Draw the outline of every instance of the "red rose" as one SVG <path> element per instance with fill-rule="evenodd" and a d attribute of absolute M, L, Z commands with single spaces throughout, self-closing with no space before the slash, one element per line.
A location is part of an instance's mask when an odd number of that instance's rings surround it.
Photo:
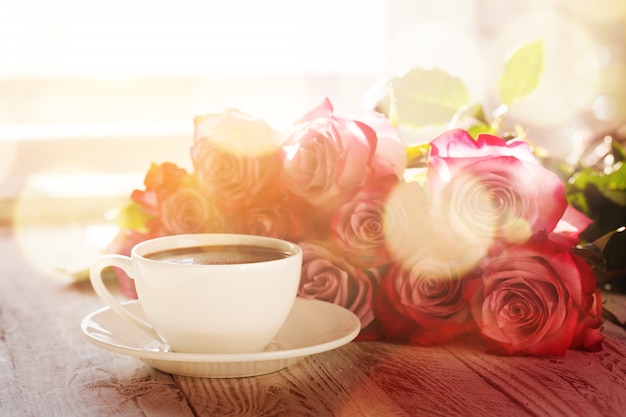
<path fill-rule="evenodd" d="M 514 355 L 562 355 L 570 348 L 599 349 L 601 340 L 598 328 L 600 324 L 599 296 L 593 271 L 580 257 L 548 240 L 546 234 L 542 232 L 525 244 L 512 246 L 503 251 L 500 255 L 488 261 L 482 277 L 471 283 L 472 313 L 491 351 L 501 354 Z"/>
<path fill-rule="evenodd" d="M 468 332 L 473 326 L 469 305 L 464 295 L 467 280 L 462 276 L 462 272 L 450 260 L 434 257 L 422 257 L 418 255 L 403 264 L 394 264 L 384 278 L 376 298 L 375 311 L 377 319 L 381 323 L 382 331 L 388 340 L 405 341 L 422 345 L 431 345 L 444 343 L 463 333 Z"/>
<path fill-rule="evenodd" d="M 604 338 L 599 328 L 601 324 L 602 310 L 601 296 L 600 289 L 596 289 L 594 295 L 592 304 L 579 321 L 571 347 L 573 349 L 589 351 L 598 351 L 602 350 L 602 343 Z"/>

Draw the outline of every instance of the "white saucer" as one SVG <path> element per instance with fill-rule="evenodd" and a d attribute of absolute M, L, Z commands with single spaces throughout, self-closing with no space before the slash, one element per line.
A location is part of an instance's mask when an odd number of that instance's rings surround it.
<path fill-rule="evenodd" d="M 360 330 L 360 322 L 357 316 L 345 308 L 323 301 L 297 298 L 286 322 L 266 351 L 255 353 L 221 354 L 203 354 L 168 352 L 159 350 L 160 344 L 149 337 L 112 311 L 108 306 L 91 313 L 82 320 L 81 329 L 89 341 L 100 347 L 113 352 L 137 357 L 149 366 L 168 373 L 187 376 L 211 378 L 227 378 L 252 376 L 274 372 L 296 363 L 306 356 L 334 349 L 350 342 L 357 336 Z M 137 300 L 125 303 L 125 307 L 136 314 L 142 316 L 143 312 Z"/>

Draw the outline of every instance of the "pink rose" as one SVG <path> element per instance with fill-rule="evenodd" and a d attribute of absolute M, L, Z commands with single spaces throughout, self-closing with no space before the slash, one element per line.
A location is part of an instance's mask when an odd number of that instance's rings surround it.
<path fill-rule="evenodd" d="M 303 198 L 313 205 L 332 212 L 343 202 L 349 200 L 359 187 L 375 179 L 392 173 L 397 176 L 402 175 L 404 151 L 399 145 L 399 136 L 394 138 L 391 127 L 386 126 L 383 132 L 384 142 L 391 145 L 387 148 L 381 147 L 377 154 L 378 139 L 376 131 L 366 124 L 357 120 L 344 119 L 334 116 L 332 104 L 327 98 L 322 104 L 302 118 L 294 129 L 282 144 L 283 168 L 283 178 L 289 191 Z M 382 121 L 376 118 L 376 123 L 382 125 Z"/>
<path fill-rule="evenodd" d="M 445 158 L 484 157 L 503 156 L 513 156 L 521 160 L 531 163 L 538 164 L 537 158 L 536 158 L 527 142 L 515 139 L 515 140 L 506 141 L 497 136 L 486 134 L 481 134 L 475 141 L 465 130 L 459 129 L 452 129 L 442 134 L 430 143 L 431 146 L 430 155 Z"/>
<path fill-rule="evenodd" d="M 231 110 L 223 114 L 213 114 L 195 118 L 195 132 L 194 143 L 191 150 L 192 160 L 200 186 L 207 197 L 213 200 L 221 207 L 228 210 L 249 205 L 253 202 L 270 201 L 282 192 L 282 185 L 279 179 L 280 160 L 278 156 L 279 142 L 278 134 L 267 123 L 235 110 Z"/>
<path fill-rule="evenodd" d="M 565 248 L 570 248 L 576 246 L 579 242 L 579 236 L 593 221 L 588 217 L 569 204 L 563 216 L 557 224 L 555 228 L 550 235 L 550 239 Z"/>
<path fill-rule="evenodd" d="M 402 341 L 423 345 L 431 345 L 444 343 L 473 328 L 469 305 L 464 295 L 467 280 L 453 262 L 447 259 L 418 254 L 403 264 L 394 264 L 384 278 L 375 305 L 375 312 L 385 335 L 389 340 Z"/>
<path fill-rule="evenodd" d="M 390 255 L 387 249 L 387 238 L 384 227 L 385 205 L 387 198 L 393 189 L 398 183 L 398 179 L 394 176 L 388 176 L 382 180 L 369 184 L 362 189 L 349 201 L 344 204 L 335 214 L 332 220 L 333 237 L 338 240 L 347 256 L 347 261 L 358 267 L 376 267 L 390 262 Z"/>
<path fill-rule="evenodd" d="M 164 198 L 159 207 L 159 218 L 163 227 L 165 234 L 210 233 L 222 232 L 224 228 L 224 220 L 223 216 L 213 203 L 206 198 L 197 188 L 192 182 L 191 184 L 182 184 L 176 191 Z"/>
<path fill-rule="evenodd" d="M 508 244 L 524 242 L 539 231 L 552 232 L 568 206 L 563 185 L 555 174 L 537 163 L 527 145 L 522 142 L 508 142 L 492 135 L 480 135 L 475 142 L 465 131 L 454 130 L 445 133 L 431 142 L 431 153 L 429 157 L 427 182 L 431 216 L 438 232 L 437 244 L 447 252 L 453 251 L 467 257 L 469 267 L 491 251 Z"/>
<path fill-rule="evenodd" d="M 336 304 L 348 309 L 357 315 L 361 321 L 362 329 L 366 329 L 374 320 L 374 315 L 372 307 L 374 289 L 379 278 L 375 272 L 359 270 L 346 261 L 342 255 L 332 248 L 321 242 L 307 241 L 298 243 L 303 250 L 303 261 L 301 277 L 298 293 L 300 297 L 318 299 Z"/>
<path fill-rule="evenodd" d="M 596 281 L 592 269 L 580 257 L 548 240 L 545 233 L 540 233 L 525 244 L 511 246 L 486 264 L 482 277 L 470 283 L 472 311 L 482 336 L 492 352 L 509 355 L 562 355 L 570 348 L 600 349 L 601 337 L 599 329 L 600 324 L 599 295 L 596 289 Z"/>
<path fill-rule="evenodd" d="M 389 119 L 380 113 L 370 112 L 359 116 L 357 120 L 375 131 L 377 138 L 377 145 L 375 151 L 374 159 L 372 166 L 375 171 L 375 177 L 380 178 L 387 175 L 393 175 L 402 179 L 407 163 L 407 159 L 403 142 L 398 128 L 390 124 Z"/>

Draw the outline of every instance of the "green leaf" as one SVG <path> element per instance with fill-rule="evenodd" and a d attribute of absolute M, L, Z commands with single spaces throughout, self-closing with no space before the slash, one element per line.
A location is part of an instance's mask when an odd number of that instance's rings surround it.
<path fill-rule="evenodd" d="M 498 87 L 499 96 L 503 103 L 509 106 L 516 101 L 532 92 L 537 87 L 543 68 L 543 38 L 539 40 L 525 44 L 515 51 L 509 59 L 505 62 L 504 71 L 499 80 Z"/>
<path fill-rule="evenodd" d="M 402 77 L 391 80 L 390 85 L 394 102 L 397 109 L 398 123 L 415 127 L 438 126 L 447 124 L 459 109 L 469 104 L 470 100 L 470 95 L 467 89 L 460 79 L 454 77 L 439 69 L 428 70 L 415 68 Z M 377 106 L 378 110 L 389 115 L 390 99 L 388 93 Z"/>
<path fill-rule="evenodd" d="M 122 229 L 128 229 L 142 231 L 146 230 L 145 224 L 152 216 L 144 211 L 141 205 L 133 201 L 132 201 L 120 210 L 116 220 L 117 225 Z"/>
<path fill-rule="evenodd" d="M 495 135 L 499 134 L 498 133 L 491 125 L 483 124 L 476 124 L 478 125 L 474 125 L 467 129 L 468 133 L 473 137 L 471 138 L 477 139 L 478 136 L 483 133 Z"/>
<path fill-rule="evenodd" d="M 575 174 L 570 181 L 572 186 L 579 190 L 583 190 L 589 185 L 595 185 L 600 193 L 617 205 L 626 206 L 626 164 L 622 163 L 615 166 L 614 170 L 608 174 L 599 172 L 591 168 L 587 168 Z"/>
<path fill-rule="evenodd" d="M 626 193 L 624 190 L 616 191 L 609 189 L 600 189 L 601 193 L 608 199 L 618 205 L 626 207 Z"/>
<path fill-rule="evenodd" d="M 568 202 L 589 216 L 591 214 L 591 210 L 583 191 L 577 191 L 575 192 L 569 192 L 567 196 Z"/>

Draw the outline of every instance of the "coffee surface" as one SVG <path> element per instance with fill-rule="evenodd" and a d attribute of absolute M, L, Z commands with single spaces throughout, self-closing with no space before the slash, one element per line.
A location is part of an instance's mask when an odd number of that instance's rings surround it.
<path fill-rule="evenodd" d="M 252 245 L 210 245 L 208 246 L 200 246 L 170 249 L 151 253 L 143 256 L 146 258 L 176 264 L 214 265 L 239 264 L 261 262 L 276 260 L 289 257 L 290 253 L 282 250 Z"/>

